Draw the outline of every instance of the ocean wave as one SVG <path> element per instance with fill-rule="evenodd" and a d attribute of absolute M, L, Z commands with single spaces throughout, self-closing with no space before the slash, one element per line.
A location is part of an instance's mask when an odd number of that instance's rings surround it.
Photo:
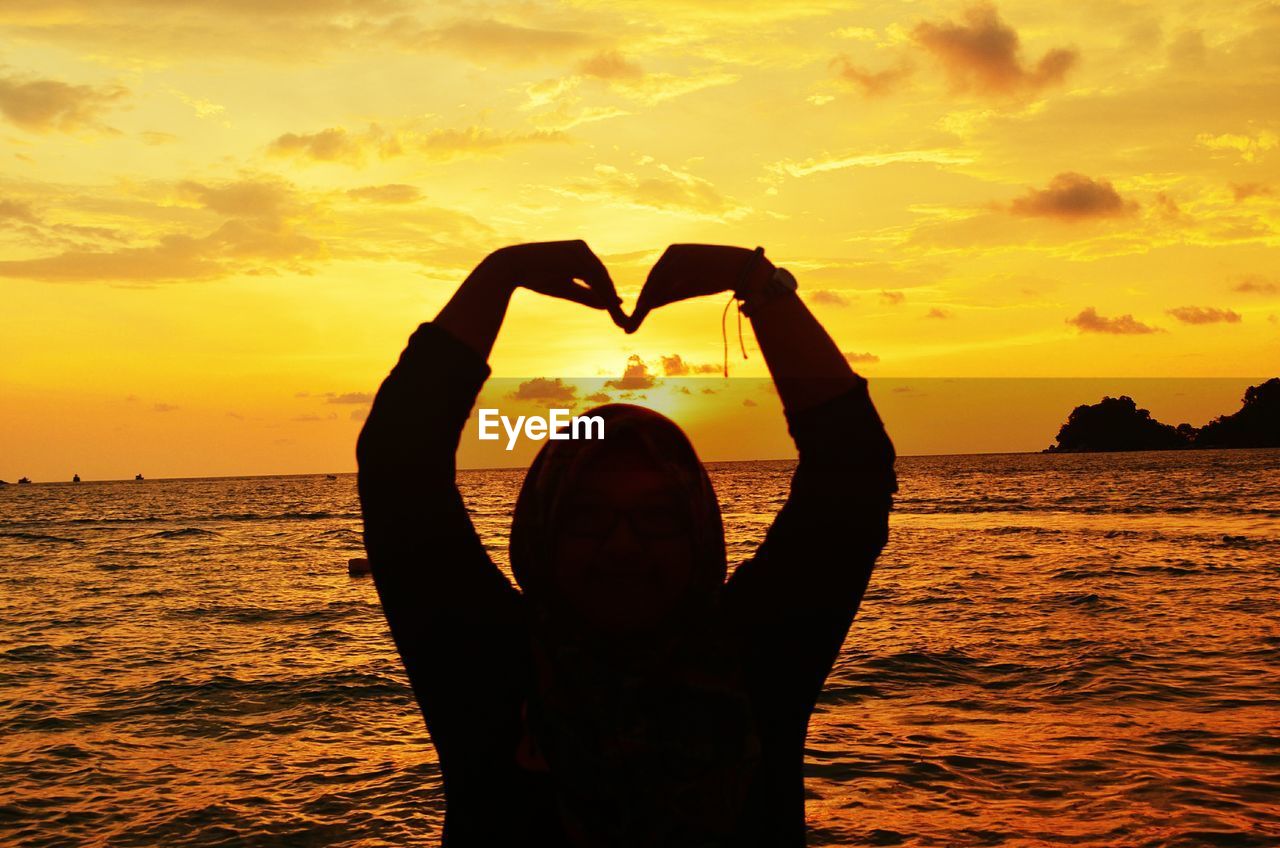
<path fill-rule="evenodd" d="M 200 528 L 188 527 L 178 529 L 164 530 L 149 534 L 149 538 L 175 538 L 198 537 L 212 537 L 221 535 L 215 531 Z"/>
<path fill-rule="evenodd" d="M 319 622 L 336 622 L 353 618 L 362 619 L 375 611 L 381 616 L 381 605 L 372 601 L 332 601 L 326 604 L 306 606 L 301 608 L 253 606 L 242 606 L 226 604 L 210 604 L 169 610 L 166 615 L 171 618 L 209 620 L 240 624 L 259 624 L 284 623 L 301 624 Z"/>
<path fill-rule="evenodd" d="M 18 531 L 0 531 L 0 538 L 10 538 L 30 542 L 48 542 L 62 544 L 79 545 L 84 544 L 82 540 L 37 533 Z"/>

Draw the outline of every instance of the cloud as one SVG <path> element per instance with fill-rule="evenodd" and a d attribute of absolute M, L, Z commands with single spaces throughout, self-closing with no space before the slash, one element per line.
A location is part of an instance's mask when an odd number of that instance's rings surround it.
<path fill-rule="evenodd" d="M 880 358 L 878 356 L 868 352 L 856 353 L 858 352 L 843 352 L 843 355 L 850 364 L 870 364 L 879 362 Z"/>
<path fill-rule="evenodd" d="M 196 202 L 204 208 L 217 213 L 233 217 L 278 219 L 292 207 L 293 188 L 283 180 L 265 179 L 244 179 L 213 186 L 193 181 L 182 181 L 176 186 L 180 195 Z"/>
<path fill-rule="evenodd" d="M 1077 64 L 1079 56 L 1075 50 L 1061 47 L 1047 51 L 1033 67 L 1025 65 L 1020 55 L 1020 40 L 1016 31 L 1002 21 L 993 5 L 980 3 L 965 11 L 963 22 L 921 22 L 911 31 L 911 38 L 940 63 L 956 91 L 971 91 L 986 95 L 1004 95 L 1035 91 L 1062 81 L 1069 70 Z"/>
<path fill-rule="evenodd" d="M 913 68 L 906 62 L 878 71 L 871 71 L 854 64 L 847 56 L 842 54 L 831 60 L 829 67 L 835 70 L 838 77 L 859 87 L 864 95 L 870 97 L 882 96 L 894 90 L 913 73 Z"/>
<path fill-rule="evenodd" d="M 600 391 L 585 396 L 584 401 L 596 404 L 610 403 L 611 399 L 607 393 Z"/>
<path fill-rule="evenodd" d="M 527 84 L 524 88 L 526 99 L 519 109 L 533 112 L 532 122 L 540 128 L 563 131 L 578 125 L 631 114 L 636 107 L 652 107 L 661 102 L 713 87 L 731 84 L 741 79 L 738 74 L 724 72 L 716 65 L 681 73 L 647 71 L 615 50 L 604 50 L 580 61 L 571 74 L 547 78 Z M 600 101 L 598 89 L 602 86 L 611 94 L 629 101 L 625 106 Z"/>
<path fill-rule="evenodd" d="M 272 63 L 318 64 L 349 59 L 362 54 L 384 58 L 395 51 L 438 55 L 449 52 L 486 69 L 495 62 L 515 66 L 554 61 L 608 47 L 611 40 L 588 32 L 539 24 L 535 17 L 565 17 L 563 12 L 541 12 L 528 5 L 510 8 L 511 22 L 484 17 L 484 10 L 400 0 L 201 0 L 185 4 L 158 0 L 7 0 L 0 4 L 0 23 L 15 40 L 47 42 L 104 59 L 153 66 L 156 59 L 168 63 L 188 61 L 192 55 L 214 58 L 237 56 Z"/>
<path fill-rule="evenodd" d="M 32 210 L 30 205 L 24 202 L 4 199 L 0 201 L 0 220 L 19 221 L 34 224 L 39 223 L 39 219 Z"/>
<path fill-rule="evenodd" d="M 140 248 L 128 248 L 114 252 L 98 251 L 69 251 L 51 256 L 32 259 L 0 261 L 0 276 L 51 282 L 148 282 L 178 280 L 209 280 L 226 274 L 224 266 L 206 254 L 198 239 L 183 235 L 170 235 L 162 238 L 156 245 Z"/>
<path fill-rule="evenodd" d="M 1158 332 L 1158 328 L 1150 326 L 1134 319 L 1131 313 L 1112 318 L 1099 315 L 1094 307 L 1087 307 L 1074 317 L 1066 319 L 1066 322 L 1077 327 L 1080 332 L 1090 332 L 1112 334 L 1146 334 Z"/>
<path fill-rule="evenodd" d="M 264 16 L 275 18 L 326 18 L 366 11 L 389 13 L 406 9 L 406 3 L 401 0 L 309 0 L 302 2 L 295 0 L 201 0 L 190 5 L 190 11 L 220 18 L 236 16 L 254 19 Z M 106 5 L 99 0 L 7 0 L 5 6 L 20 17 L 23 12 L 38 14 L 57 13 L 79 19 L 107 9 L 140 11 L 152 15 L 162 14 L 168 11 L 170 5 L 162 0 L 114 0 Z"/>
<path fill-rule="evenodd" d="M 150 146 L 158 146 L 173 143 L 179 140 L 178 136 L 170 133 L 158 131 L 144 131 L 139 134 L 144 143 Z"/>
<path fill-rule="evenodd" d="M 1181 322 L 1190 324 L 1231 323 L 1238 323 L 1242 320 L 1239 314 L 1229 309 L 1221 309 L 1209 307 L 1185 306 L 1166 310 L 1169 314 Z"/>
<path fill-rule="evenodd" d="M 564 384 L 560 378 L 551 379 L 539 377 L 520 383 L 515 390 L 507 394 L 508 399 L 533 401 L 548 405 L 555 403 L 559 403 L 572 405 L 576 403 L 576 387 Z"/>
<path fill-rule="evenodd" d="M 409 203 L 414 202 L 422 198 L 422 194 L 417 187 L 405 184 L 385 184 L 366 186 L 348 190 L 346 194 L 353 199 L 375 203 L 394 204 Z"/>
<path fill-rule="evenodd" d="M 1196 138 L 1198 143 L 1213 150 L 1226 151 L 1235 151 L 1245 162 L 1253 162 L 1261 158 L 1264 152 L 1280 147 L 1280 136 L 1273 132 L 1264 130 L 1255 135 L 1228 133 L 1216 135 L 1201 132 Z"/>
<path fill-rule="evenodd" d="M 1274 294 L 1280 291 L 1280 285 L 1265 278 L 1259 275 L 1250 275 L 1243 279 L 1233 287 L 1234 291 L 1243 293 L 1262 294 Z"/>
<path fill-rule="evenodd" d="M 1200 69 L 1204 66 L 1207 53 L 1202 31 L 1198 30 L 1187 30 L 1178 34 L 1170 44 L 1167 50 L 1168 59 L 1171 66 L 1192 70 Z"/>
<path fill-rule="evenodd" d="M 600 52 L 580 62 L 577 67 L 578 73 L 585 76 L 601 79 L 613 80 L 622 79 L 637 79 L 644 76 L 644 70 L 637 64 L 628 60 L 619 52 L 615 50 L 609 50 Z"/>
<path fill-rule="evenodd" d="M 73 85 L 54 80 L 9 75 L 0 77 L 0 114 L 21 129 L 41 133 L 56 131 L 69 132 L 87 128 L 107 129 L 98 122 L 98 115 L 128 95 L 128 90 L 121 86 L 107 86 Z"/>
<path fill-rule="evenodd" d="M 810 158 L 802 161 L 784 160 L 766 165 L 766 171 L 777 176 L 801 177 L 813 174 L 856 167 L 880 167 L 897 164 L 929 164 L 945 166 L 967 164 L 973 161 L 972 154 L 941 148 L 936 149 L 894 150 L 876 153 L 852 153 L 845 155 Z"/>
<path fill-rule="evenodd" d="M 843 307 L 848 306 L 850 302 L 848 298 L 842 294 L 836 291 L 824 289 L 813 290 L 808 296 L 808 300 L 812 303 Z"/>
<path fill-rule="evenodd" d="M 880 293 L 881 301 L 888 305 L 898 305 L 904 302 L 905 298 L 905 292 L 897 291 L 882 290 Z"/>
<path fill-rule="evenodd" d="M 722 367 L 713 363 L 692 363 L 686 362 L 679 353 L 668 356 L 664 355 L 660 357 L 664 376 L 677 377 L 697 373 L 719 373 Z"/>
<path fill-rule="evenodd" d="M 650 373 L 646 364 L 639 355 L 634 354 L 629 357 L 622 378 L 606 381 L 603 386 L 624 391 L 631 391 L 650 388 L 656 385 L 656 377 Z"/>
<path fill-rule="evenodd" d="M 1187 218 L 1181 210 L 1174 198 L 1163 192 L 1158 192 L 1156 196 L 1156 208 L 1159 212 L 1162 218 L 1171 221 L 1180 221 Z"/>
<path fill-rule="evenodd" d="M 291 421 L 298 422 L 320 422 L 338 419 L 336 413 L 330 413 L 329 415 L 309 414 L 305 414 L 292 417 Z"/>
<path fill-rule="evenodd" d="M 443 161 L 471 155 L 497 154 L 520 145 L 568 141 L 568 136 L 557 130 L 534 130 L 526 132 L 497 132 L 487 128 L 474 126 L 461 129 L 435 129 L 423 131 L 408 127 L 393 131 L 371 123 L 366 129 L 360 132 L 352 132 L 343 127 L 333 127 L 311 133 L 285 133 L 270 142 L 267 149 L 268 155 L 320 162 L 329 162 L 360 166 L 373 156 L 383 160 L 411 153 L 434 160 Z"/>
<path fill-rule="evenodd" d="M 178 410 L 181 407 L 168 403 L 158 402 L 152 405 L 152 411 L 159 413 L 165 413 Z"/>
<path fill-rule="evenodd" d="M 280 157 L 289 156 L 323 162 L 342 162 L 356 165 L 363 164 L 368 155 L 375 153 L 382 159 L 401 154 L 403 150 L 394 136 L 388 136 L 378 125 L 372 125 L 362 134 L 353 134 L 341 127 L 329 128 L 312 133 L 286 133 L 278 137 L 268 145 L 268 155 Z"/>
<path fill-rule="evenodd" d="M 348 392 L 346 393 L 327 393 L 326 398 L 326 403 L 333 404 L 371 404 L 374 398 L 374 394 L 369 392 Z"/>
<path fill-rule="evenodd" d="M 583 198 L 614 198 L 633 205 L 717 217 L 741 212 L 743 208 L 724 197 L 712 183 L 702 178 L 661 165 L 657 166 L 657 173 L 646 177 L 624 172 L 613 166 L 596 165 L 596 181 L 577 181 L 566 186 L 562 191 Z"/>
<path fill-rule="evenodd" d="M 935 307 L 929 310 L 924 317 L 932 319 L 947 319 L 952 317 L 952 313 L 946 310 Z"/>
<path fill-rule="evenodd" d="M 748 407 L 754 407 L 759 406 L 757 402 L 750 398 L 743 399 L 742 405 Z"/>
<path fill-rule="evenodd" d="M 481 59 L 495 59 L 515 64 L 529 64 L 562 58 L 565 54 L 579 52 L 600 46 L 600 39 L 590 34 L 574 30 L 528 27 L 490 19 L 462 20 L 440 27 L 421 29 L 405 28 L 400 21 L 394 21 L 387 27 L 387 35 L 399 42 L 401 46 L 417 50 L 447 49 L 474 61 Z"/>
<path fill-rule="evenodd" d="M 1131 214 L 1137 207 L 1137 203 L 1123 199 L 1109 181 L 1095 180 L 1076 172 L 1064 172 L 1053 177 L 1047 189 L 1029 189 L 1026 194 L 1012 201 L 1008 210 L 1013 214 L 1025 216 L 1054 218 L 1072 221 L 1093 218 L 1119 217 Z"/>
<path fill-rule="evenodd" d="M 1235 201 L 1239 202 L 1251 197 L 1256 197 L 1271 196 L 1273 192 L 1272 188 L 1267 185 L 1255 182 L 1245 183 L 1236 183 L 1233 182 L 1229 184 Z"/>
<path fill-rule="evenodd" d="M 95 282 L 144 283 L 212 280 L 236 273 L 253 274 L 276 273 L 280 266 L 296 272 L 306 272 L 306 263 L 326 257 L 327 246 L 295 230 L 292 220 L 304 209 L 292 184 L 265 178 L 248 178 L 214 185 L 185 180 L 172 187 L 178 199 L 226 219 L 204 236 L 182 233 L 161 234 L 153 244 L 106 249 L 77 246 L 52 255 L 23 260 L 0 260 L 0 276 L 54 282 Z M 53 223 L 44 228 L 54 235 L 65 232 L 91 236 L 100 240 L 124 241 L 113 231 L 96 228 L 81 234 L 82 229 Z M 157 212 L 172 216 L 172 208 L 158 207 Z"/>

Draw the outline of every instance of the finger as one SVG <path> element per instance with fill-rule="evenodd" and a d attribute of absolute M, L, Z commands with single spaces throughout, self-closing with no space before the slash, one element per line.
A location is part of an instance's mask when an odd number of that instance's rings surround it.
<path fill-rule="evenodd" d="M 648 306 L 638 305 L 634 312 L 621 325 L 627 334 L 632 334 L 637 330 L 650 310 Z"/>
<path fill-rule="evenodd" d="M 591 249 L 585 241 L 579 240 L 573 243 L 578 259 L 581 263 L 580 273 L 574 275 L 587 282 L 590 287 L 598 291 L 605 300 L 611 301 L 617 298 L 616 287 L 604 263 Z"/>
<path fill-rule="evenodd" d="M 670 245 L 649 271 L 642 291 L 641 304 L 647 312 L 650 307 L 663 305 L 669 301 L 671 292 L 678 288 L 682 278 L 686 275 L 685 269 L 687 254 L 684 245 Z"/>
<path fill-rule="evenodd" d="M 616 298 L 615 287 L 603 263 L 582 239 L 570 240 L 532 243 L 520 246 L 524 275 L 539 274 L 576 278 L 587 282 L 588 286 L 601 292 L 605 299 Z"/>
<path fill-rule="evenodd" d="M 608 309 L 612 304 L 603 300 L 597 291 L 584 285 L 573 279 L 569 279 L 561 282 L 549 293 L 587 306 L 596 309 Z"/>
<path fill-rule="evenodd" d="M 620 307 L 620 300 L 607 307 L 608 312 L 616 326 L 630 332 L 629 328 L 632 316 L 627 316 Z"/>

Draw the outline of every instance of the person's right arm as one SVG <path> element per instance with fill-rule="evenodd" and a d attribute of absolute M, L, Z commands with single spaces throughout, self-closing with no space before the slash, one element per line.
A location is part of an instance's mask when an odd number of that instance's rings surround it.
<path fill-rule="evenodd" d="M 473 270 L 434 320 L 420 325 L 378 391 L 357 442 L 358 482 L 366 547 L 375 584 L 394 639 L 429 724 L 434 716 L 465 711 L 476 686 L 503 679 L 494 666 L 512 653 L 505 635 L 514 624 L 519 594 L 484 551 L 455 482 L 455 455 L 463 427 L 490 369 L 486 361 L 517 286 L 616 312 L 616 296 L 601 263 L 581 240 L 516 245 L 496 250 Z M 574 278 L 588 280 L 589 289 L 576 284 Z"/>

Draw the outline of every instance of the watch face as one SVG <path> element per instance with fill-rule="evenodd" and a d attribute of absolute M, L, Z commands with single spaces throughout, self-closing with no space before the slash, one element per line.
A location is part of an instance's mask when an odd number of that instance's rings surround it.
<path fill-rule="evenodd" d="M 774 279 L 790 290 L 797 290 L 798 286 L 797 280 L 791 272 L 784 268 L 780 267 L 775 269 Z"/>

